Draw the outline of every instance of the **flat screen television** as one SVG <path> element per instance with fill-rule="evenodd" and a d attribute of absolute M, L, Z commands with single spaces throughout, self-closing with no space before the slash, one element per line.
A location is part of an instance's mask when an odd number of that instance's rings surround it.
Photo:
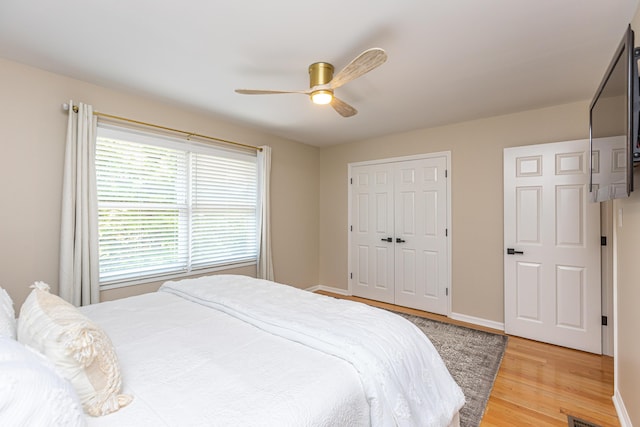
<path fill-rule="evenodd" d="M 628 197 L 633 190 L 633 172 L 634 164 L 640 164 L 640 147 L 638 143 L 638 118 L 639 106 L 637 61 L 634 46 L 634 33 L 629 25 L 610 63 L 590 106 L 590 151 L 591 157 L 590 190 L 594 203 L 619 198 Z"/>

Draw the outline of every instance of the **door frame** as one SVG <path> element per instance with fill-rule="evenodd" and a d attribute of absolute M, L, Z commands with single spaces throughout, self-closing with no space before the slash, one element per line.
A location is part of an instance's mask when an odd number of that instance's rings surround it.
<path fill-rule="evenodd" d="M 349 296 L 353 296 L 352 287 L 353 282 L 352 273 L 352 258 L 351 254 L 352 236 L 351 230 L 352 200 L 352 171 L 354 167 L 390 163 L 394 163 L 413 160 L 418 160 L 439 157 L 445 157 L 447 174 L 446 185 L 446 190 L 447 202 L 446 206 L 447 250 L 447 268 L 448 274 L 447 287 L 449 291 L 447 297 L 447 318 L 452 314 L 452 297 L 453 293 L 452 284 L 452 242 L 453 230 L 451 218 L 452 169 L 451 164 L 451 151 L 441 151 L 439 152 L 427 153 L 405 156 L 349 163 L 347 164 L 348 174 L 347 180 L 348 194 L 348 210 L 347 225 L 348 245 L 347 249 L 348 259 L 348 269 L 347 273 L 348 283 L 347 292 Z"/>
<path fill-rule="evenodd" d="M 614 215 L 613 200 L 600 203 L 601 211 L 601 236 L 606 237 L 606 245 L 601 246 L 601 262 L 602 312 L 602 316 L 607 316 L 607 325 L 602 327 L 602 354 L 613 357 L 614 355 L 614 324 L 615 320 L 614 313 L 613 278 L 615 266 L 614 259 L 614 237 L 613 233 Z"/>

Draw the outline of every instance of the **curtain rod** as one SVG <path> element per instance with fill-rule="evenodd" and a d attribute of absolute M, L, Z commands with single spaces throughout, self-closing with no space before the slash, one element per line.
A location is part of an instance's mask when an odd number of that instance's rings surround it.
<path fill-rule="evenodd" d="M 156 128 L 172 132 L 184 134 L 188 138 L 192 136 L 205 139 L 212 140 L 218 142 L 237 146 L 258 151 L 262 151 L 262 148 L 254 146 L 223 139 L 200 134 L 167 127 L 145 122 L 109 114 L 94 111 L 93 114 L 98 117 L 102 117 L 136 124 L 144 126 Z M 69 110 L 69 105 L 64 102 L 63 107 L 65 110 Z M 71 109 L 76 113 L 78 112 L 78 107 L 74 105 Z"/>

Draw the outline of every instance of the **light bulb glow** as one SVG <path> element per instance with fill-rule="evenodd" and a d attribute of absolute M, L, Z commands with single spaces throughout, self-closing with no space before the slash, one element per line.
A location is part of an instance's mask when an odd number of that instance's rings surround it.
<path fill-rule="evenodd" d="M 313 103 L 323 105 L 328 104 L 332 101 L 333 97 L 333 93 L 331 91 L 325 90 L 317 90 L 319 91 L 315 91 L 310 95 Z"/>

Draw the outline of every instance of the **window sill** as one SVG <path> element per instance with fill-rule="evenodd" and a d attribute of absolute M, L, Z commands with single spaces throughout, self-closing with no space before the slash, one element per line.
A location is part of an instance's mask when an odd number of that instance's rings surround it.
<path fill-rule="evenodd" d="M 126 287 L 158 282 L 164 282 L 169 280 L 182 279 L 197 276 L 206 275 L 207 273 L 211 273 L 240 268 L 255 266 L 257 265 L 257 261 L 250 261 L 248 262 L 238 263 L 208 268 L 200 269 L 189 272 L 184 272 L 162 275 L 152 276 L 139 279 L 134 279 L 108 283 L 99 285 L 100 291 L 104 291 Z"/>

